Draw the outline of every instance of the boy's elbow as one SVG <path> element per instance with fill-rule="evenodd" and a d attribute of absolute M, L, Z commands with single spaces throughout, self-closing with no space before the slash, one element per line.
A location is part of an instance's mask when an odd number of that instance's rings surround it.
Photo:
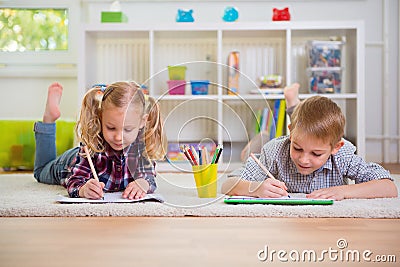
<path fill-rule="evenodd" d="M 233 192 L 235 188 L 239 182 L 240 181 L 240 177 L 230 177 L 232 178 L 229 178 L 222 184 L 221 189 L 221 193 L 227 195 L 232 195 L 235 193 Z"/>
<path fill-rule="evenodd" d="M 390 195 L 389 197 L 394 198 L 398 197 L 398 189 L 395 183 L 393 181 L 392 183 Z"/>
<path fill-rule="evenodd" d="M 398 189 L 394 181 L 393 181 L 389 179 L 383 179 L 380 181 L 383 181 L 387 184 L 385 185 L 386 191 L 386 197 L 390 198 L 394 198 L 398 197 Z"/>
<path fill-rule="evenodd" d="M 232 195 L 230 194 L 232 190 L 233 189 L 228 181 L 226 181 L 222 184 L 221 189 L 221 193 L 227 195 Z"/>

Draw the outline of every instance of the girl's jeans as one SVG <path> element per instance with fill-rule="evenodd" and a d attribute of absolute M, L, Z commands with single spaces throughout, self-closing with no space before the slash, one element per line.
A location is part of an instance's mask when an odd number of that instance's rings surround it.
<path fill-rule="evenodd" d="M 71 175 L 70 168 L 71 163 L 75 158 L 80 147 L 73 148 L 64 152 L 64 153 L 57 158 L 56 149 L 56 123 L 48 123 L 36 122 L 34 127 L 36 146 L 34 166 L 34 176 L 38 182 L 49 184 L 65 185 L 65 179 Z"/>

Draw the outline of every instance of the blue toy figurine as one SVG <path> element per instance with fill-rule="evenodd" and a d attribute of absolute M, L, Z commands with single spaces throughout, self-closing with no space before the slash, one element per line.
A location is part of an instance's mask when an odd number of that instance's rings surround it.
<path fill-rule="evenodd" d="M 225 8 L 224 12 L 224 16 L 222 17 L 224 21 L 229 22 L 233 22 L 237 20 L 239 15 L 238 10 L 234 7 L 229 6 Z"/>
<path fill-rule="evenodd" d="M 176 18 L 176 22 L 194 22 L 194 19 L 192 15 L 193 11 L 192 9 L 188 10 L 178 9 L 178 12 Z"/>

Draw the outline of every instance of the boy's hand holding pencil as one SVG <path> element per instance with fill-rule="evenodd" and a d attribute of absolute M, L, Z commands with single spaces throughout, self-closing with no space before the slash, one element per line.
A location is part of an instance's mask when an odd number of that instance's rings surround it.
<path fill-rule="evenodd" d="M 284 182 L 282 182 L 276 179 L 268 170 L 259 160 L 252 152 L 250 156 L 257 164 L 267 175 L 270 179 L 267 179 L 262 182 L 251 183 L 250 186 L 249 191 L 250 193 L 254 193 L 259 197 L 272 197 L 274 198 L 286 196 L 290 198 L 290 194 L 289 196 L 287 192 L 287 187 Z"/>

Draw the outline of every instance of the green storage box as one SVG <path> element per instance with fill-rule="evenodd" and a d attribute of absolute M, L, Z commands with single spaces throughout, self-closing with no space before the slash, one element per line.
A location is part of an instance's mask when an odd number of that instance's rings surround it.
<path fill-rule="evenodd" d="M 0 144 L 0 168 L 9 169 L 21 169 L 32 170 L 34 165 L 35 149 L 35 141 L 33 129 L 34 121 L 26 120 L 0 120 L 0 140 L 2 140 Z M 56 144 L 57 154 L 59 155 L 74 146 L 74 129 L 76 122 L 59 120 L 56 124 Z"/>
<path fill-rule="evenodd" d="M 127 16 L 121 12 L 109 11 L 104 11 L 102 12 L 101 13 L 101 22 L 103 23 L 107 23 L 111 22 L 112 23 L 116 23 L 127 22 L 128 20 Z"/>

